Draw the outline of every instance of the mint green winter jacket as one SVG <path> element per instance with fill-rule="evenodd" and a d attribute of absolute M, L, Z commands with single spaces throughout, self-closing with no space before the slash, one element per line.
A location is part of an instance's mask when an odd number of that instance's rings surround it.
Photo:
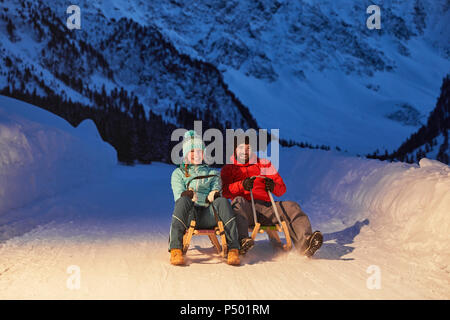
<path fill-rule="evenodd" d="M 211 169 L 207 164 L 197 165 L 189 165 L 188 168 L 189 177 L 185 177 L 185 165 L 182 164 L 174 170 L 171 177 L 171 185 L 175 202 L 181 197 L 181 193 L 187 190 L 188 183 L 190 182 L 189 188 L 196 192 L 198 199 L 195 204 L 202 206 L 208 206 L 206 200 L 209 193 L 214 190 L 221 191 L 221 183 L 220 174 L 217 170 Z M 204 176 L 207 175 L 217 175 L 213 177 L 199 179 L 192 179 L 195 177 L 200 176 Z"/>

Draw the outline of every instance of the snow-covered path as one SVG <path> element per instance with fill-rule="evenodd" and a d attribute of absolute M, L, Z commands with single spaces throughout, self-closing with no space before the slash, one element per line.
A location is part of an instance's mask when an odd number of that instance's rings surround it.
<path fill-rule="evenodd" d="M 125 167 L 117 166 L 112 176 L 99 183 L 73 189 L 53 197 L 39 201 L 10 213 L 13 217 L 28 217 L 3 226 L 3 235 L 8 234 L 5 228 L 10 227 L 16 231 L 0 241 L 0 299 L 22 298 L 93 299 L 111 298 L 140 299 L 388 299 L 402 298 L 409 299 L 450 298 L 450 275 L 446 267 L 440 269 L 426 259 L 406 253 L 396 246 L 376 237 L 367 219 L 343 231 L 325 234 L 325 244 L 312 260 L 299 256 L 295 252 L 285 253 L 274 251 L 264 236 L 260 236 L 254 249 L 243 258 L 241 267 L 227 266 L 214 251 L 207 239 L 195 238 L 188 254 L 188 267 L 170 266 L 167 244 L 172 202 L 168 179 L 173 166 L 154 164 L 149 166 Z M 68 267 L 74 265 L 80 268 L 80 289 L 71 290 L 66 286 L 69 278 Z M 367 288 L 367 279 L 373 275 L 366 271 L 370 265 L 378 266 L 380 271 L 381 289 Z"/>

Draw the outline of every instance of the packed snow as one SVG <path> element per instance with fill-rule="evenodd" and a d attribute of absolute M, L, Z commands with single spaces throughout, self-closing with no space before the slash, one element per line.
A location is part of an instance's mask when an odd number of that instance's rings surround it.
<path fill-rule="evenodd" d="M 21 217 L 9 216 L 11 209 L 17 209 L 30 203 L 48 197 L 52 197 L 57 194 L 87 183 L 92 180 L 108 173 L 116 163 L 114 149 L 102 141 L 93 122 L 89 120 L 82 122 L 77 129 L 59 117 L 39 108 L 0 95 L 0 223 L 4 224 Z"/>
<path fill-rule="evenodd" d="M 298 201 L 311 218 L 313 228 L 324 232 L 324 245 L 311 260 L 292 252 L 286 253 L 273 249 L 265 235 L 259 235 L 255 247 L 242 260 L 242 267 L 230 267 L 216 253 L 206 237 L 195 237 L 187 254 L 188 267 L 176 267 L 169 264 L 168 235 L 173 204 L 169 178 L 174 166 L 160 163 L 148 165 L 124 166 L 116 164 L 114 151 L 98 137 L 91 122 L 72 129 L 68 124 L 43 110 L 16 100 L 0 97 L 0 190 L 0 298 L 71 299 L 123 298 L 130 299 L 437 299 L 450 299 L 449 235 L 450 219 L 450 167 L 436 161 L 422 159 L 419 165 L 384 162 L 353 157 L 338 152 L 293 148 L 281 149 L 280 172 L 287 185 L 287 193 L 281 198 Z M 80 271 L 80 288 L 69 285 L 74 267 Z M 372 270 L 379 269 L 380 287 L 371 286 Z"/>
<path fill-rule="evenodd" d="M 310 212 L 313 223 L 317 228 L 326 232 L 333 232 L 347 228 L 356 223 L 366 220 L 370 227 L 369 233 L 372 237 L 402 248 L 413 254 L 419 254 L 435 262 L 449 272 L 450 252 L 449 234 L 450 226 L 450 167 L 438 161 L 423 158 L 418 165 L 398 162 L 391 163 L 345 156 L 332 152 L 293 148 L 283 151 L 285 164 L 281 166 L 280 172 L 290 187 L 284 197 L 304 203 L 305 211 Z"/>

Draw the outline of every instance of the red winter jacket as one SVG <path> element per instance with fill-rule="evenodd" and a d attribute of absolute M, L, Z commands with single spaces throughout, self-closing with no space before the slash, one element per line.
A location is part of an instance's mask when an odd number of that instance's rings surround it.
<path fill-rule="evenodd" d="M 234 154 L 231 158 L 232 164 L 228 164 L 223 167 L 221 171 L 222 187 L 222 195 L 227 198 L 232 200 L 238 196 L 242 196 L 248 200 L 250 200 L 250 192 L 244 189 L 242 183 L 245 178 L 261 175 L 269 178 L 273 180 L 275 184 L 273 194 L 278 197 L 283 195 L 286 191 L 286 187 L 281 177 L 273 166 L 269 160 L 257 158 L 253 153 L 248 164 L 241 164 L 235 159 Z M 253 191 L 254 199 L 257 199 L 270 202 L 270 199 L 266 190 L 265 189 L 265 181 L 261 178 L 256 178 L 254 182 Z"/>

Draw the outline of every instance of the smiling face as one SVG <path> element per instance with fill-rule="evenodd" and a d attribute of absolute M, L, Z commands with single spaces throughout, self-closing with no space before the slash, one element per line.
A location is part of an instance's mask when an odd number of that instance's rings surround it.
<path fill-rule="evenodd" d="M 192 149 L 188 154 L 186 158 L 188 159 L 186 159 L 189 164 L 198 165 L 202 163 L 203 161 L 203 150 L 201 149 Z"/>
<path fill-rule="evenodd" d="M 244 164 L 249 162 L 250 156 L 252 152 L 252 149 L 250 144 L 248 144 L 242 143 L 237 146 L 235 151 L 236 157 L 236 159 L 239 163 Z"/>

